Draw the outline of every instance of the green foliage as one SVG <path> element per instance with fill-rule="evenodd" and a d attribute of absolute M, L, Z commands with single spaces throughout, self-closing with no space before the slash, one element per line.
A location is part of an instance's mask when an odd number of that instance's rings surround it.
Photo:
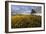
<path fill-rule="evenodd" d="M 12 26 L 10 27 L 15 28 L 25 28 L 36 27 L 40 27 L 41 25 L 41 16 L 37 16 L 31 15 L 20 15 L 22 16 L 17 15 L 15 16 L 13 16 L 11 17 L 12 23 L 11 22 Z"/>

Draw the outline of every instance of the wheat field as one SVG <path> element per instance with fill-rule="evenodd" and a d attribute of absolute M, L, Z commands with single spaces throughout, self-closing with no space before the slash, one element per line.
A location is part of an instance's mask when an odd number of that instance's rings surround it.
<path fill-rule="evenodd" d="M 37 27 L 41 27 L 41 16 L 31 15 L 17 15 L 15 16 L 11 16 L 11 27 L 14 28 L 26 28 Z"/>

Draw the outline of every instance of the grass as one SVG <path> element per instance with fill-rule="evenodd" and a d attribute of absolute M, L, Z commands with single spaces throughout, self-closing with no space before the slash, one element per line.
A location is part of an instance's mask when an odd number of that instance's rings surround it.
<path fill-rule="evenodd" d="M 17 16 L 13 16 L 11 17 L 12 23 L 11 21 L 12 26 L 10 27 L 15 28 L 26 28 L 37 27 L 41 27 L 41 16 L 29 15 L 15 15 Z"/>

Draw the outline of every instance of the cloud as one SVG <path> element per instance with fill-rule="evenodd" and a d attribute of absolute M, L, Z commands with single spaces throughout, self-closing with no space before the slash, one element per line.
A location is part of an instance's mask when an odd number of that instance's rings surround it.
<path fill-rule="evenodd" d="M 29 6 L 17 5 L 11 5 L 11 11 L 14 13 L 28 13 L 28 14 L 32 12 L 32 10 L 33 8 L 36 12 L 41 13 L 41 6 Z"/>

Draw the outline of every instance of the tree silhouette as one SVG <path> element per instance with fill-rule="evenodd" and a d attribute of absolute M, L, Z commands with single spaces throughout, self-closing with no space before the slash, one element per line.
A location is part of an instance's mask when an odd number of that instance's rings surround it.
<path fill-rule="evenodd" d="M 31 14 L 33 13 L 37 13 L 36 12 L 33 8 Z"/>

